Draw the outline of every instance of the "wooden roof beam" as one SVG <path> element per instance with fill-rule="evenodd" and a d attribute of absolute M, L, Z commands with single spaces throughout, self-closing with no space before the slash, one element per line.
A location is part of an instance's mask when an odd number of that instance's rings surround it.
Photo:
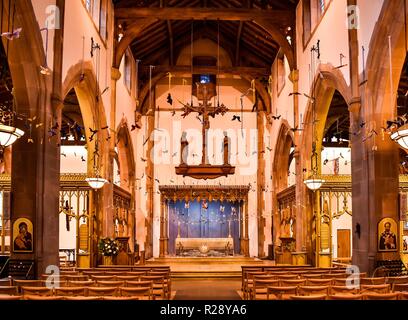
<path fill-rule="evenodd" d="M 241 37 L 244 24 L 243 20 L 242 22 L 241 20 L 240 22 L 237 34 L 236 48 L 235 61 L 235 65 L 238 66 L 239 66 L 240 62 L 240 49 Z"/>
<path fill-rule="evenodd" d="M 295 17 L 294 12 L 287 10 L 262 10 L 242 8 L 220 8 L 215 11 L 213 8 L 176 8 L 172 7 L 162 8 L 140 8 L 120 8 L 114 11 L 116 19 L 126 19 L 149 18 L 176 20 L 213 20 L 236 21 L 242 21 L 265 20 L 273 21 L 276 24 L 282 24 L 293 23 Z"/>

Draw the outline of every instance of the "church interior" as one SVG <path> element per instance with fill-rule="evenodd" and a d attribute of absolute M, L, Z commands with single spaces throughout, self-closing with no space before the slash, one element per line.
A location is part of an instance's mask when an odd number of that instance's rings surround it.
<path fill-rule="evenodd" d="M 408 300 L 408 0 L 0 0 L 0 300 Z"/>

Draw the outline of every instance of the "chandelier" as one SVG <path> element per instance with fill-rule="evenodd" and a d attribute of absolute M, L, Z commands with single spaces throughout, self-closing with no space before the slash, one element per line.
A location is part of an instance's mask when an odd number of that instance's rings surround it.
<path fill-rule="evenodd" d="M 400 145 L 402 148 L 407 149 L 408 149 L 408 125 L 403 125 L 405 126 L 399 127 L 397 131 L 391 134 L 391 139 Z"/>
<path fill-rule="evenodd" d="M 6 125 L 4 124 L 0 124 L 0 145 L 3 147 L 7 147 L 11 145 L 24 135 L 24 131 L 15 127 Z"/>

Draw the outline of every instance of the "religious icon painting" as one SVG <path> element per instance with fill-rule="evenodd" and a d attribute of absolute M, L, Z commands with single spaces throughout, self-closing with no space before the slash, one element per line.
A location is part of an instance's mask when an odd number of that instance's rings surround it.
<path fill-rule="evenodd" d="M 24 218 L 19 218 L 14 222 L 13 227 L 13 252 L 18 253 L 29 253 L 33 252 L 33 226 L 32 222 L 28 219 Z"/>
<path fill-rule="evenodd" d="M 231 213 L 232 215 L 236 215 L 237 212 L 235 207 L 232 207 L 231 209 Z"/>
<path fill-rule="evenodd" d="M 222 214 L 225 210 L 225 206 L 220 206 L 220 211 Z"/>
<path fill-rule="evenodd" d="M 391 218 L 384 218 L 379 222 L 378 227 L 378 251 L 385 252 L 393 251 L 397 251 L 398 247 L 398 228 L 397 224 L 395 220 Z"/>
<path fill-rule="evenodd" d="M 190 205 L 190 203 L 189 202 L 185 202 L 185 207 L 184 205 L 185 209 L 189 209 Z"/>

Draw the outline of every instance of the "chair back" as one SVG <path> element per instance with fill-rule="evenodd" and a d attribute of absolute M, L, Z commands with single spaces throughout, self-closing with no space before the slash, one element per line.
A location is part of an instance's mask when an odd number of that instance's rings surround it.
<path fill-rule="evenodd" d="M 274 299 L 281 300 L 287 298 L 291 295 L 297 295 L 298 293 L 298 287 L 296 286 L 268 286 L 267 291 L 267 300 Z"/>
<path fill-rule="evenodd" d="M 333 286 L 333 284 L 330 288 L 331 294 L 334 295 L 340 294 L 341 295 L 346 294 L 344 295 L 356 294 L 359 292 L 359 288 L 357 287 L 349 288 L 351 287 L 345 286 Z"/>
<path fill-rule="evenodd" d="M 395 292 L 408 292 L 408 283 L 394 283 L 392 286 L 392 291 Z"/>
<path fill-rule="evenodd" d="M 121 287 L 120 290 L 120 295 L 123 296 L 131 296 L 136 297 L 134 296 L 142 297 L 146 297 L 150 300 L 152 299 L 153 295 L 152 296 L 152 291 L 150 287 Z"/>
<path fill-rule="evenodd" d="M 35 287 L 23 286 L 22 288 L 21 286 L 21 291 L 24 296 L 29 295 L 34 295 L 49 296 L 53 294 L 53 290 L 45 287 Z"/>
<path fill-rule="evenodd" d="M 88 301 L 99 300 L 103 300 L 103 296 L 67 296 L 66 295 L 65 300 L 78 301 Z"/>
<path fill-rule="evenodd" d="M 97 281 L 115 281 L 116 279 L 116 277 L 111 275 L 102 276 L 98 275 L 91 275 L 91 279 Z"/>
<path fill-rule="evenodd" d="M 118 291 L 118 288 L 116 287 L 88 287 L 88 295 L 91 296 L 110 296 L 117 295 Z"/>
<path fill-rule="evenodd" d="M 303 296 L 293 295 L 289 297 L 291 298 L 289 299 L 294 300 L 325 300 L 327 299 L 327 295 L 315 295 Z"/>
<path fill-rule="evenodd" d="M 300 286 L 299 289 L 299 295 L 319 295 L 323 294 L 328 295 L 329 293 L 329 286 Z"/>
<path fill-rule="evenodd" d="M 332 284 L 333 280 L 334 279 L 307 279 L 306 285 L 307 284 L 309 286 L 330 286 Z"/>
<path fill-rule="evenodd" d="M 18 287 L 16 286 L 1 286 L 0 289 L 0 295 L 18 295 Z"/>
<path fill-rule="evenodd" d="M 85 281 L 89 279 L 88 275 L 65 275 L 65 280 L 70 281 Z"/>
<path fill-rule="evenodd" d="M 361 285 L 360 289 L 360 293 L 369 293 L 367 294 L 376 293 L 383 294 L 391 292 L 390 291 L 390 284 L 380 284 L 378 285 Z"/>
<path fill-rule="evenodd" d="M 123 275 L 119 276 L 116 276 L 116 280 L 119 281 L 138 281 L 140 278 L 140 276 L 134 276 Z"/>
<path fill-rule="evenodd" d="M 59 288 L 55 289 L 55 294 L 58 296 L 85 296 L 86 294 L 86 287 L 66 287 L 62 288 Z"/>
<path fill-rule="evenodd" d="M 398 300 L 399 294 L 400 293 L 368 293 L 363 295 L 363 299 L 366 300 Z"/>
<path fill-rule="evenodd" d="M 374 278 L 360 278 L 360 284 L 363 285 L 376 285 L 385 284 L 386 282 L 386 278 L 384 277 L 376 277 Z"/>
<path fill-rule="evenodd" d="M 100 287 L 119 287 L 124 286 L 125 282 L 126 281 L 97 281 L 97 286 Z"/>
<path fill-rule="evenodd" d="M 151 281 L 126 281 L 125 284 L 126 287 L 151 287 L 153 286 L 153 282 Z"/>
<path fill-rule="evenodd" d="M 306 279 L 283 279 L 285 280 L 280 280 L 280 285 L 283 286 L 297 286 L 304 285 L 306 283 Z"/>
<path fill-rule="evenodd" d="M 331 300 L 361 300 L 363 299 L 363 295 L 357 294 L 337 294 L 333 295 L 330 295 L 329 298 Z"/>
<path fill-rule="evenodd" d="M 0 301 L 18 300 L 22 300 L 23 298 L 23 296 L 19 295 L 0 295 Z"/>
<path fill-rule="evenodd" d="M 68 287 L 86 287 L 93 286 L 95 285 L 95 281 L 91 280 L 86 280 L 88 281 L 68 281 L 67 284 Z"/>
<path fill-rule="evenodd" d="M 64 297 L 60 296 L 50 296 L 32 295 L 24 295 L 24 300 L 39 300 L 37 301 L 44 300 L 64 300 Z"/>

